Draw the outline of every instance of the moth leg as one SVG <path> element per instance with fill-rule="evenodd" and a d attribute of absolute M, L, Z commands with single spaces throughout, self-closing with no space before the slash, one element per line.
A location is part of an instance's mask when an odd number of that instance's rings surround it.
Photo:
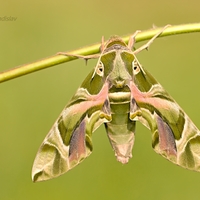
<path fill-rule="evenodd" d="M 64 52 L 58 52 L 57 55 L 61 55 L 73 57 L 84 59 L 86 60 L 99 58 L 100 56 L 100 54 L 96 54 L 84 56 L 85 55 L 72 54 Z"/>
<path fill-rule="evenodd" d="M 149 47 L 157 37 L 161 35 L 164 31 L 164 30 L 170 26 L 172 25 L 167 25 L 161 29 L 156 35 L 153 36 L 155 37 L 153 37 L 145 44 L 133 52 L 135 54 L 139 53 L 140 52 L 145 49 L 148 50 Z"/>
<path fill-rule="evenodd" d="M 105 45 L 104 36 L 102 36 L 101 43 L 100 50 L 102 53 L 105 48 Z"/>
<path fill-rule="evenodd" d="M 134 48 L 135 42 L 135 38 L 137 34 L 141 32 L 140 30 L 137 30 L 129 39 L 128 43 L 128 47 L 132 50 Z"/>

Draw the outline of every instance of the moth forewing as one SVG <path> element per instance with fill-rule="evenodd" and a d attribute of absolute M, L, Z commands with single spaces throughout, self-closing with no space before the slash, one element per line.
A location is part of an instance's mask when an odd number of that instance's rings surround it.
<path fill-rule="evenodd" d="M 103 123 L 108 121 L 106 117 L 106 113 L 102 116 L 104 104 L 107 98 L 108 94 L 108 84 L 104 83 L 97 94 L 92 94 L 92 91 L 87 91 L 87 88 L 79 89 L 65 108 L 45 139 L 40 148 L 35 159 L 32 171 L 32 177 L 33 181 L 40 181 L 50 179 L 58 176 L 66 172 L 74 167 L 78 164 L 83 161 L 83 159 L 90 155 L 92 148 L 92 140 L 91 136 L 93 131 L 99 126 Z M 95 81 L 95 77 L 87 77 L 91 85 L 94 79 Z"/>
<path fill-rule="evenodd" d="M 58 176 L 66 172 L 74 167 L 84 160 L 92 151 L 92 134 L 101 124 L 105 125 L 108 137 L 116 156 L 117 160 L 123 163 L 127 163 L 132 156 L 132 149 L 134 144 L 136 121 L 140 121 L 144 125 L 152 131 L 152 145 L 155 151 L 174 163 L 186 168 L 193 170 L 200 171 L 200 132 L 185 113 L 172 98 L 147 70 L 142 67 L 135 56 L 135 54 L 148 47 L 153 41 L 157 37 L 162 33 L 166 27 L 159 32 L 146 44 L 133 52 L 132 50 L 137 32 L 130 39 L 128 46 L 120 38 L 115 36 L 110 38 L 106 45 L 101 46 L 101 52 L 95 69 L 90 73 L 67 105 L 43 142 L 38 152 L 33 165 L 32 176 L 33 181 L 40 181 L 50 179 Z M 83 56 L 74 55 L 83 59 Z M 85 59 L 92 58 L 87 56 Z"/>
<path fill-rule="evenodd" d="M 133 97 L 137 104 L 140 109 L 140 113 L 137 119 L 152 131 L 152 144 L 155 151 L 174 163 L 191 170 L 200 171 L 200 151 L 199 147 L 200 143 L 200 132 L 198 129 L 190 119 L 180 107 L 158 82 L 151 78 L 152 77 L 142 66 L 138 64 L 138 66 L 141 70 L 135 77 L 135 81 L 137 84 L 132 83 L 131 90 Z M 136 85 L 147 85 L 151 86 L 145 90 L 145 86 L 140 88 Z M 145 79 L 141 79 L 142 76 Z"/>

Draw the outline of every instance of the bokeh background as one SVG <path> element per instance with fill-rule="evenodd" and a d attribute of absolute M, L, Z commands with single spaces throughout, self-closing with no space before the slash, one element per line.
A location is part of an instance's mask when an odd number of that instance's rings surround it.
<path fill-rule="evenodd" d="M 49 181 L 38 183 L 31 183 L 31 167 L 37 151 L 47 133 L 65 105 L 74 93 L 85 77 L 94 66 L 96 61 L 90 61 L 86 67 L 84 60 L 79 60 L 63 64 L 0 84 L 0 200 L 30 200 L 79 199 L 86 200 L 95 199 L 152 200 L 199 199 L 200 173 L 189 171 L 170 163 L 154 152 L 151 147 L 151 132 L 138 123 L 135 144 L 133 151 L 133 157 L 127 165 L 123 165 L 117 162 L 108 140 L 103 126 L 96 131 L 93 136 L 94 151 L 82 164 L 60 177 Z M 0 72 L 20 65 L 36 61 L 62 51 L 72 50 L 101 41 L 102 34 L 107 39 L 114 34 L 122 36 L 132 33 L 139 29 L 143 30 L 150 29 L 153 25 L 157 26 L 172 25 L 196 22 L 200 21 L 200 3 L 196 0 L 177 0 L 159 1 L 128 0 L 122 1 L 106 0 L 72 1 L 68 0 L 48 1 L 27 1 L 23 0 L 7 1 L 0 0 L 0 17 L 17 17 L 17 21 L 0 21 Z M 139 54 L 138 58 L 145 68 L 149 70 L 181 106 L 199 127 L 200 93 L 199 87 L 200 83 L 199 75 L 200 57 L 200 33 L 193 33 L 166 37 L 155 41 L 151 46 L 149 51 L 144 51 Z M 141 46 L 142 42 L 135 46 Z"/>

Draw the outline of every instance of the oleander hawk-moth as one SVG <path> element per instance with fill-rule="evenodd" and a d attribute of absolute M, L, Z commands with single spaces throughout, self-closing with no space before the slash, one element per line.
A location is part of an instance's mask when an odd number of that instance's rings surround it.
<path fill-rule="evenodd" d="M 93 148 L 92 143 L 92 133 L 102 124 L 104 124 L 108 137 L 116 156 L 117 160 L 122 163 L 127 163 L 132 156 L 132 151 L 135 133 L 136 121 L 140 122 L 152 131 L 152 146 L 156 152 L 172 162 L 183 167 L 191 170 L 200 171 L 200 132 L 190 119 L 180 107 L 157 81 L 153 77 L 148 71 L 144 69 L 138 61 L 135 55 L 140 51 L 148 47 L 150 44 L 162 31 L 161 31 L 150 40 L 147 44 L 132 52 L 136 33 L 130 39 L 128 45 L 118 37 L 111 37 L 104 47 L 102 42 L 100 55 L 96 66 L 87 77 L 65 108 L 53 126 L 40 147 L 35 159 L 32 171 L 32 178 L 34 182 L 41 181 L 57 177 L 71 169 L 80 163 L 91 154 Z"/>

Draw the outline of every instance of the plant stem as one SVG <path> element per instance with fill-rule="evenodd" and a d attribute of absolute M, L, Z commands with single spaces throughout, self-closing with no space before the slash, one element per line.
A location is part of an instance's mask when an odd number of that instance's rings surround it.
<path fill-rule="evenodd" d="M 61 55 L 55 55 L 48 58 L 29 64 L 17 67 L 4 72 L 0 73 L 0 82 L 2 82 L 10 80 L 30 73 L 47 68 L 57 65 L 61 63 L 68 62 L 77 59 L 77 57 Z M 196 32 L 200 32 L 200 23 L 195 23 L 191 24 L 185 24 L 181 25 L 171 26 L 165 29 L 162 34 L 159 35 L 159 37 L 169 36 L 172 35 L 179 34 Z M 93 45 L 76 50 L 66 53 L 73 55 L 88 55 L 95 54 L 99 53 L 101 43 Z M 158 32 L 163 28 L 155 28 L 138 33 L 135 39 L 137 43 L 138 42 L 147 40 L 151 38 Z M 127 43 L 131 35 L 130 35 L 121 38 Z"/>

